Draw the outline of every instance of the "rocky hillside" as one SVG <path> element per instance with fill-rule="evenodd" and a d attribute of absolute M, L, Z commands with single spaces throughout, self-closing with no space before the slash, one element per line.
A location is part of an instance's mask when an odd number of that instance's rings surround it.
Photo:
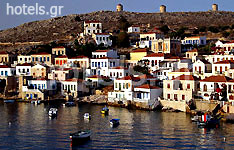
<path fill-rule="evenodd" d="M 182 26 L 189 27 L 208 26 L 215 25 L 213 26 L 224 25 L 230 25 L 234 24 L 234 12 L 225 12 L 221 11 L 217 12 L 181 12 L 159 13 L 148 13 L 126 12 L 100 11 L 86 14 L 72 15 L 65 16 L 51 19 L 47 20 L 37 21 L 23 24 L 17 27 L 8 29 L 6 30 L 0 31 L 0 42 L 12 42 L 10 43 L 21 42 L 33 41 L 35 42 L 40 41 L 44 41 L 46 42 L 54 40 L 68 39 L 72 35 L 82 32 L 83 24 L 82 20 L 100 20 L 103 24 L 104 30 L 114 30 L 119 19 L 121 15 L 125 17 L 131 24 L 137 24 L 143 26 L 157 27 L 167 24 L 171 29 L 176 28 Z M 74 20 L 79 15 L 80 21 Z"/>

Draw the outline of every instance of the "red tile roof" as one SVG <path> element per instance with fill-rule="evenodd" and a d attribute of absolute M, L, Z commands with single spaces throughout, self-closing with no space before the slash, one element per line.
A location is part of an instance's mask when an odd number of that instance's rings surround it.
<path fill-rule="evenodd" d="M 122 78 L 118 78 L 117 80 L 129 80 L 136 81 L 141 79 L 138 77 L 134 77 L 131 75 L 127 76 L 126 76 Z"/>
<path fill-rule="evenodd" d="M 22 64 L 18 64 L 17 66 L 32 66 L 32 64 L 26 63 Z"/>
<path fill-rule="evenodd" d="M 147 51 L 146 47 L 145 49 L 136 49 L 131 52 L 131 53 L 142 52 L 147 52 Z"/>
<path fill-rule="evenodd" d="M 94 52 L 108 52 L 110 50 L 97 50 Z"/>
<path fill-rule="evenodd" d="M 110 69 L 123 69 L 127 70 L 128 68 L 121 66 L 117 66 L 119 67 L 113 67 Z"/>
<path fill-rule="evenodd" d="M 61 56 L 55 57 L 58 58 L 69 58 L 65 55 Z"/>
<path fill-rule="evenodd" d="M 53 47 L 56 48 L 66 48 L 63 46 L 56 46 L 58 47 Z"/>
<path fill-rule="evenodd" d="M 164 53 L 154 53 L 150 54 L 144 57 L 164 57 Z"/>
<path fill-rule="evenodd" d="M 214 63 L 215 64 L 234 64 L 234 60 L 225 60 L 221 61 Z"/>
<path fill-rule="evenodd" d="M 199 82 L 226 82 L 232 80 L 231 78 L 224 76 L 220 75 L 218 76 L 211 76 L 204 79 Z"/>
<path fill-rule="evenodd" d="M 182 75 L 173 79 L 171 80 L 198 80 L 198 78 L 192 75 Z"/>
<path fill-rule="evenodd" d="M 181 68 L 179 69 L 172 72 L 191 72 L 191 70 L 187 68 Z"/>
<path fill-rule="evenodd" d="M 0 54 L 9 54 L 5 51 L 1 51 L 3 52 L 0 52 Z"/>
<path fill-rule="evenodd" d="M 191 49 L 193 50 L 189 50 L 188 52 L 198 52 L 198 49 Z"/>
<path fill-rule="evenodd" d="M 151 89 L 161 89 L 159 87 L 155 86 L 150 86 L 149 84 L 145 84 L 137 87 L 134 88 L 138 88 Z"/>
<path fill-rule="evenodd" d="M 7 65 L 0 65 L 0 68 L 10 68 L 12 67 L 8 67 Z"/>

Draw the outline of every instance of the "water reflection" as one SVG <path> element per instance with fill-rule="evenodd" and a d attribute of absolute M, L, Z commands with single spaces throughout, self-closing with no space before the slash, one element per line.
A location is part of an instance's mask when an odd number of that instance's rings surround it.
<path fill-rule="evenodd" d="M 81 105 L 74 107 L 63 107 L 60 105 L 36 105 L 24 103 L 20 103 L 8 104 L 0 103 L 1 122 L 0 123 L 0 149 L 85 149 L 233 149 L 234 145 L 234 128 L 232 124 L 222 124 L 221 128 L 209 130 L 198 128 L 197 125 L 190 121 L 190 116 L 183 113 L 161 112 L 154 112 L 135 110 L 129 110 L 122 108 L 110 107 L 109 115 L 103 116 L 100 112 L 103 106 L 85 105 Z M 91 129 L 92 131 L 91 140 L 83 145 L 70 147 L 69 133 L 75 132 L 79 130 L 84 130 L 87 129 Z M 57 118 L 49 119 L 48 114 L 48 110 L 52 107 L 58 108 L 58 114 Z M 120 118 L 120 125 L 116 128 L 111 128 L 109 124 L 109 120 L 115 118 Z M 87 120 L 82 116 L 87 112 L 92 116 L 91 120 Z M 12 125 L 8 125 L 10 121 Z"/>

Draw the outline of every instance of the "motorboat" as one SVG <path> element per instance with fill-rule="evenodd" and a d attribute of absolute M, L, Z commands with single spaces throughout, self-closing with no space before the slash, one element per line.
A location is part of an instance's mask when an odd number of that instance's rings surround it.
<path fill-rule="evenodd" d="M 109 111 L 108 107 L 104 106 L 106 107 L 102 108 L 101 113 L 106 115 L 110 112 Z"/>
<path fill-rule="evenodd" d="M 85 113 L 84 115 L 84 119 L 91 119 L 91 115 L 89 113 Z"/>
<path fill-rule="evenodd" d="M 65 103 L 66 108 L 67 107 L 76 106 L 75 102 L 71 101 L 69 101 Z"/>
<path fill-rule="evenodd" d="M 111 119 L 110 122 L 110 126 L 113 128 L 118 126 L 119 124 L 119 120 L 121 119 Z"/>
<path fill-rule="evenodd" d="M 70 138 L 72 141 L 71 140 L 72 144 L 81 144 L 86 141 L 90 140 L 91 132 L 90 130 L 86 130 L 84 131 L 80 131 L 73 133 L 70 134 Z"/>
<path fill-rule="evenodd" d="M 57 113 L 58 109 L 56 108 L 50 108 L 49 113 L 48 113 L 50 117 L 56 117 L 57 115 Z"/>
<path fill-rule="evenodd" d="M 14 100 L 4 100 L 4 103 L 14 103 L 16 101 Z"/>

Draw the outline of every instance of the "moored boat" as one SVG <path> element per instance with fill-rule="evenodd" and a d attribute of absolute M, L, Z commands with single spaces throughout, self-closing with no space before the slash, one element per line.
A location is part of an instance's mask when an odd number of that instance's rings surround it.
<path fill-rule="evenodd" d="M 91 115 L 89 113 L 85 113 L 84 115 L 84 119 L 91 119 Z"/>
<path fill-rule="evenodd" d="M 205 114 L 203 115 L 202 115 L 200 120 L 198 120 L 197 124 L 199 127 L 214 128 L 219 126 L 220 124 L 221 117 L 212 117 L 211 115 Z"/>
<path fill-rule="evenodd" d="M 76 106 L 75 102 L 71 101 L 69 101 L 65 103 L 66 108 L 67 107 Z"/>
<path fill-rule="evenodd" d="M 14 100 L 4 100 L 4 103 L 14 103 L 16 101 Z"/>
<path fill-rule="evenodd" d="M 48 113 L 50 117 L 56 117 L 57 115 L 57 113 L 58 109 L 56 108 L 50 108 L 49 113 Z"/>
<path fill-rule="evenodd" d="M 86 130 L 84 131 L 80 131 L 73 133 L 70 134 L 70 139 L 72 140 L 72 144 L 81 144 L 86 141 L 90 140 L 91 132 L 90 130 Z"/>
<path fill-rule="evenodd" d="M 106 115 L 110 112 L 109 111 L 108 107 L 104 106 L 106 107 L 102 108 L 101 113 Z"/>
<path fill-rule="evenodd" d="M 110 121 L 110 125 L 113 129 L 113 127 L 117 127 L 119 124 L 119 120 L 121 119 L 111 119 Z"/>

